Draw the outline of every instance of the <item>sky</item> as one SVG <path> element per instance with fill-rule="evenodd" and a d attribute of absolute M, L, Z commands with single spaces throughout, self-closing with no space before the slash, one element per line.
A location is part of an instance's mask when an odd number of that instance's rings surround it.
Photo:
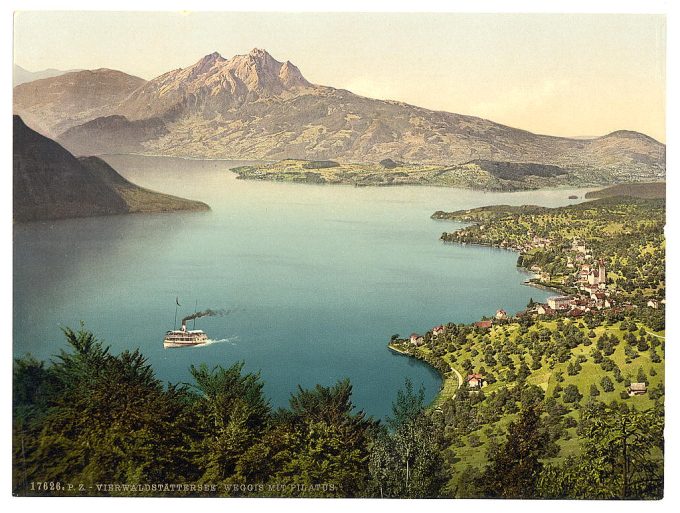
<path fill-rule="evenodd" d="M 279 61 L 291 60 L 312 83 L 348 89 L 364 96 L 398 100 L 432 109 L 473 115 L 538 133 L 563 136 L 598 136 L 620 129 L 637 130 L 665 142 L 665 19 L 664 15 L 621 14 L 313 13 L 106 12 L 16 12 L 14 20 L 14 62 L 28 70 L 113 68 L 148 79 L 175 68 L 188 66 L 214 50 L 227 58 L 250 51 L 253 47 L 264 48 Z"/>

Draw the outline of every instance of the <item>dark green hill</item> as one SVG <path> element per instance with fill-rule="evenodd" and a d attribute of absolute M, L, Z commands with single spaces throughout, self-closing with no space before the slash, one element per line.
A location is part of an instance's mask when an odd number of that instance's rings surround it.
<path fill-rule="evenodd" d="M 139 187 L 128 181 L 102 160 L 92 157 L 78 159 L 57 143 L 27 127 L 18 115 L 13 117 L 13 187 L 14 221 L 18 222 L 119 214 L 137 212 L 162 212 L 178 210 L 210 210 L 206 204 L 154 192 Z"/>
<path fill-rule="evenodd" d="M 605 188 L 597 191 L 593 191 L 586 193 L 585 198 L 589 199 L 594 198 L 601 198 L 617 196 L 625 196 L 649 199 L 665 198 L 666 194 L 666 182 L 654 182 L 652 183 L 640 183 L 620 184 Z"/>

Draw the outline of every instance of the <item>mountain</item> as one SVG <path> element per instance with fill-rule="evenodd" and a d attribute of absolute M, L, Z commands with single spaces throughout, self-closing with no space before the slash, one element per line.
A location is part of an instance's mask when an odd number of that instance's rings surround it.
<path fill-rule="evenodd" d="M 15 64 L 13 68 L 13 87 L 25 83 L 41 79 L 59 76 L 63 74 L 82 70 L 69 70 L 65 71 L 51 68 L 35 72 L 29 71 Z"/>
<path fill-rule="evenodd" d="M 77 153 L 113 153 L 141 147 L 140 152 L 176 156 L 266 160 L 301 159 L 375 163 L 385 159 L 412 163 L 457 166 L 472 162 L 526 163 L 559 167 L 567 172 L 591 176 L 599 183 L 638 180 L 660 180 L 665 176 L 665 146 L 645 135 L 633 132 L 617 132 L 601 137 L 585 140 L 539 135 L 476 117 L 426 109 L 400 102 L 362 97 L 349 91 L 310 83 L 293 63 L 278 61 L 264 50 L 255 49 L 249 53 L 226 59 L 217 53 L 207 55 L 191 66 L 170 71 L 141 85 L 115 105 L 109 106 L 106 113 L 67 110 L 60 118 L 56 108 L 49 123 L 53 134 L 61 130 L 58 140 Z M 109 123 L 102 121 L 95 126 L 83 124 L 99 116 L 123 115 L 127 122 Z M 134 123 L 151 119 L 159 131 L 142 130 Z M 67 133 L 68 126 L 76 116 L 80 118 L 79 126 Z"/>
<path fill-rule="evenodd" d="M 209 210 L 208 206 L 202 203 L 162 194 L 138 187 L 121 176 L 104 161 L 96 157 L 77 158 L 55 142 L 28 127 L 18 115 L 13 118 L 13 187 L 14 221 L 18 222 L 141 212 L 162 212 L 180 210 Z"/>
<path fill-rule="evenodd" d="M 47 78 L 19 85 L 14 88 L 14 113 L 21 116 L 28 125 L 52 138 L 72 127 L 102 116 L 114 114 L 123 100 L 147 81 L 122 72 L 108 69 L 98 69 L 66 73 L 57 77 Z"/>

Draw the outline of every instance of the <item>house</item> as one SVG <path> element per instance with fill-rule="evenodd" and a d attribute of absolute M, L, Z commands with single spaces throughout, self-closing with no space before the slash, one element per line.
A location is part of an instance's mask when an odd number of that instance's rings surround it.
<path fill-rule="evenodd" d="M 590 302 L 589 304 L 589 300 L 583 297 L 581 297 L 574 299 L 571 303 L 571 305 L 577 308 L 582 310 L 589 306 Z"/>
<path fill-rule="evenodd" d="M 539 315 L 554 315 L 555 313 L 555 309 L 551 308 L 544 304 L 540 304 L 537 306 L 536 313 Z"/>
<path fill-rule="evenodd" d="M 533 246 L 536 247 L 544 248 L 551 245 L 551 241 L 548 239 L 535 236 L 534 235 L 532 242 Z"/>
<path fill-rule="evenodd" d="M 424 341 L 422 336 L 416 333 L 412 333 L 410 337 L 410 342 L 414 345 L 418 346 L 423 345 Z"/>
<path fill-rule="evenodd" d="M 503 309 L 498 309 L 495 315 L 496 320 L 497 319 L 507 319 L 508 315 L 506 311 Z"/>
<path fill-rule="evenodd" d="M 605 293 L 600 291 L 592 293 L 591 294 L 591 299 L 598 301 L 604 301 L 604 300 L 606 297 Z"/>
<path fill-rule="evenodd" d="M 446 330 L 445 326 L 441 325 L 437 326 L 432 329 L 432 336 L 435 337 L 446 332 Z"/>
<path fill-rule="evenodd" d="M 584 242 L 576 239 L 572 242 L 572 250 L 579 253 L 585 254 L 587 250 L 586 251 L 586 246 Z"/>
<path fill-rule="evenodd" d="M 579 309 L 576 309 L 576 308 L 569 311 L 568 315 L 572 317 L 580 317 L 584 315 L 584 311 Z"/>
<path fill-rule="evenodd" d="M 569 303 L 571 298 L 567 296 L 556 296 L 548 298 L 548 306 L 555 310 L 567 310 L 569 307 Z"/>
<path fill-rule="evenodd" d="M 466 378 L 466 382 L 469 388 L 482 388 L 485 382 L 484 378 L 482 374 L 474 373 L 476 374 L 469 374 Z"/>
<path fill-rule="evenodd" d="M 598 291 L 599 290 L 599 286 L 597 285 L 586 285 L 582 287 L 583 288 L 581 289 L 590 294 L 592 294 Z"/>
<path fill-rule="evenodd" d="M 658 309 L 659 305 L 659 301 L 655 300 L 650 300 L 647 302 L 647 306 L 654 309 Z"/>
<path fill-rule="evenodd" d="M 644 383 L 631 383 L 630 387 L 629 388 L 629 396 L 633 396 L 638 395 L 645 394 L 647 390 L 646 387 L 646 383 L 642 382 Z"/>
<path fill-rule="evenodd" d="M 490 320 L 482 320 L 484 321 L 479 321 L 474 323 L 474 326 L 477 327 L 481 328 L 488 329 L 492 327 L 492 321 Z"/>

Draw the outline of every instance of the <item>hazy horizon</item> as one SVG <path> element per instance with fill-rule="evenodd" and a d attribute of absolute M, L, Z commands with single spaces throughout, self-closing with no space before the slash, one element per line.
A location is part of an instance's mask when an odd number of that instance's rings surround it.
<path fill-rule="evenodd" d="M 112 68 L 149 80 L 173 69 L 189 66 L 215 50 L 226 58 L 249 52 L 254 47 L 266 49 L 277 61 L 291 60 L 312 83 L 350 90 L 362 96 L 401 101 L 430 109 L 471 115 L 541 134 L 569 137 L 600 136 L 618 130 L 635 130 L 665 143 L 665 17 L 660 15 L 491 14 L 319 13 L 20 12 L 15 14 L 14 63 L 29 71 Z"/>

